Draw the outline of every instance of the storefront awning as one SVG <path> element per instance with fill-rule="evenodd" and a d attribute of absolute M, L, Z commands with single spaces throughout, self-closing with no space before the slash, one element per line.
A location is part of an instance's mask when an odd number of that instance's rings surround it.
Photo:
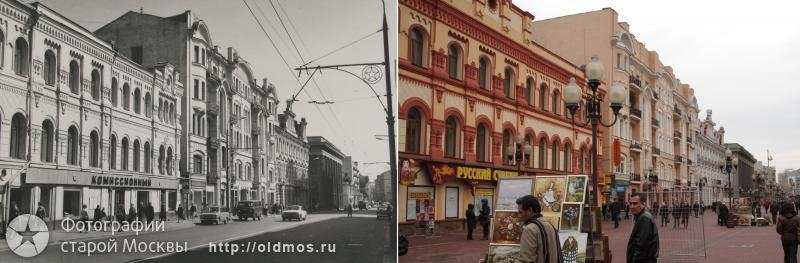
<path fill-rule="evenodd" d="M 35 168 L 31 167 L 24 175 L 23 180 L 24 184 L 42 184 L 65 185 L 75 185 L 105 187 L 138 188 L 178 189 L 178 178 L 164 178 L 152 176 L 133 176 L 125 175 L 103 174 L 93 172 L 39 168 Z"/>

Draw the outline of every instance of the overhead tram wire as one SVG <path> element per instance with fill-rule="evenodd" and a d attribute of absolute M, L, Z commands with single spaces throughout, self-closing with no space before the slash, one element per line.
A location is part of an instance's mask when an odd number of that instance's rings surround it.
<path fill-rule="evenodd" d="M 290 26 L 295 34 L 299 35 L 298 31 L 290 18 L 291 16 L 287 13 L 285 9 L 282 5 L 279 0 L 276 0 L 277 3 L 279 8 L 284 15 L 285 16 L 286 16 Z M 309 48 L 301 38 L 297 39 L 300 41 L 301 45 L 307 53 L 309 50 Z"/>
<path fill-rule="evenodd" d="M 270 28 L 274 32 L 279 32 L 279 30 L 277 29 L 269 18 L 262 9 L 258 3 L 259 2 L 254 2 L 254 5 L 261 15 L 263 19 L 262 19 Z M 280 34 L 277 34 L 276 37 L 287 49 L 290 49 L 290 46 Z"/>
<path fill-rule="evenodd" d="M 252 9 L 246 1 L 247 0 L 242 0 L 245 5 L 253 17 L 256 21 L 263 33 L 267 38 L 283 62 L 286 67 L 290 72 L 290 75 L 294 77 L 297 83 L 299 84 L 301 83 L 298 77 L 294 75 L 294 72 L 285 58 L 277 47 L 275 43 L 269 35 L 255 14 Z M 333 129 L 333 125 L 329 122 L 327 118 L 325 118 L 323 113 L 319 106 L 315 104 L 314 106 L 320 114 L 331 129 L 340 136 L 337 129 Z M 306 90 L 305 93 L 309 99 L 313 100 L 313 98 Z"/>

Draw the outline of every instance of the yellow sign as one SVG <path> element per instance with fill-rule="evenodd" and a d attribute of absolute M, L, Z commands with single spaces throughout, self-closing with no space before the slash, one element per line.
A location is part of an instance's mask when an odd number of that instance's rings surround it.
<path fill-rule="evenodd" d="M 411 192 L 408 194 L 408 198 L 411 199 L 432 199 L 432 197 L 430 193 L 424 192 Z"/>
<path fill-rule="evenodd" d="M 480 188 L 475 190 L 475 196 L 493 196 L 493 190 L 491 189 Z"/>
<path fill-rule="evenodd" d="M 469 167 L 457 166 L 456 174 L 456 178 L 472 180 L 497 181 L 501 177 L 513 177 L 518 176 L 518 172 L 514 171 L 494 170 L 493 172 L 491 168 L 483 168 Z"/>
<path fill-rule="evenodd" d="M 419 200 L 434 199 L 434 188 L 432 187 L 409 187 L 408 190 L 408 195 L 407 195 L 409 200 Z"/>

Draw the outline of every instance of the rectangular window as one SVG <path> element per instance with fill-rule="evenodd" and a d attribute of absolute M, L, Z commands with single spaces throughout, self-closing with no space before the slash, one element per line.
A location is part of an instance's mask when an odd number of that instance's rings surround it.
<path fill-rule="evenodd" d="M 141 45 L 137 46 L 131 47 L 131 59 L 135 62 L 139 64 L 142 64 L 143 58 L 143 47 Z"/>
<path fill-rule="evenodd" d="M 616 66 L 616 68 L 620 69 L 622 68 L 621 65 L 622 62 L 621 55 L 619 52 L 617 55 Z"/>
<path fill-rule="evenodd" d="M 206 89 L 205 88 L 206 84 L 203 80 L 203 82 L 201 82 L 201 96 L 200 96 L 202 100 L 205 100 L 205 95 L 206 97 L 205 91 Z"/>
<path fill-rule="evenodd" d="M 202 49 L 202 59 L 201 64 L 205 65 L 206 63 L 206 50 L 204 49 Z"/>
<path fill-rule="evenodd" d="M 199 86 L 199 81 L 198 79 L 194 79 L 194 83 L 193 90 L 194 91 L 193 98 L 195 99 L 199 99 L 199 93 L 200 95 Z"/>
<path fill-rule="evenodd" d="M 429 218 L 434 220 L 435 206 L 435 196 L 434 187 L 408 187 L 406 219 L 407 220 L 427 221 Z"/>
<path fill-rule="evenodd" d="M 445 218 L 457 218 L 459 209 L 458 205 L 459 201 L 459 188 L 455 187 L 447 187 L 446 190 Z"/>
<path fill-rule="evenodd" d="M 198 46 L 194 46 L 194 62 L 197 63 L 199 62 L 199 48 Z"/>

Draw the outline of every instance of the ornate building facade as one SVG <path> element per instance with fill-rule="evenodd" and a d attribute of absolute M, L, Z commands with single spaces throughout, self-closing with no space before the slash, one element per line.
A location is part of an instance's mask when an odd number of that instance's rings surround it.
<path fill-rule="evenodd" d="M 118 53 L 117 47 L 40 3 L 27 4 L 16 1 L 0 1 L 0 22 L 4 25 L 0 31 L 0 105 L 0 165 L 4 179 L 9 180 L 8 191 L 0 196 L 3 204 L 18 204 L 22 212 L 33 213 L 39 201 L 44 205 L 50 219 L 57 220 L 67 216 L 77 216 L 83 205 L 92 208 L 99 206 L 113 216 L 118 206 L 126 210 L 133 206 L 152 204 L 157 212 L 163 209 L 174 211 L 180 200 L 178 160 L 183 157 L 181 135 L 184 126 L 180 120 L 186 111 L 179 106 L 184 92 L 182 72 L 172 64 L 162 62 L 141 66 L 138 61 Z M 8 219 L 8 210 L 3 208 L 2 219 Z M 90 218 L 94 211 L 89 208 Z"/>
<path fill-rule="evenodd" d="M 712 117 L 712 110 L 706 110 L 706 118 L 696 126 L 700 129 L 695 131 L 695 136 L 697 147 L 696 155 L 697 161 L 697 173 L 702 178 L 706 178 L 706 185 L 704 189 L 703 201 L 707 204 L 714 201 L 725 201 L 728 197 L 728 192 L 729 180 L 727 175 L 724 170 L 725 146 L 725 129 L 721 126 L 717 129 Z"/>
<path fill-rule="evenodd" d="M 401 233 L 411 231 L 421 216 L 429 216 L 425 220 L 435 220 L 438 230 L 459 229 L 464 221 L 463 212 L 470 203 L 480 205 L 481 198 L 492 201 L 498 177 L 505 176 L 589 173 L 590 130 L 573 126 L 563 100 L 561 91 L 573 77 L 580 87 L 586 86 L 583 71 L 574 64 L 533 42 L 532 15 L 507 1 L 463 1 L 401 0 L 399 7 L 399 144 L 400 179 L 398 208 Z M 513 156 L 516 151 L 522 157 L 518 163 Z M 584 121 L 583 115 L 578 113 L 576 122 Z M 605 94 L 606 86 L 601 84 L 600 93 Z"/>
<path fill-rule="evenodd" d="M 298 204 L 307 207 L 311 206 L 311 196 L 308 171 L 309 161 L 309 146 L 305 134 L 307 123 L 304 117 L 297 121 L 294 113 L 291 109 L 291 100 L 287 100 L 287 106 L 283 113 L 278 115 L 278 125 L 273 128 L 276 139 L 276 158 L 275 165 L 277 177 L 275 179 L 276 185 L 275 202 L 284 205 L 293 205 Z"/>

